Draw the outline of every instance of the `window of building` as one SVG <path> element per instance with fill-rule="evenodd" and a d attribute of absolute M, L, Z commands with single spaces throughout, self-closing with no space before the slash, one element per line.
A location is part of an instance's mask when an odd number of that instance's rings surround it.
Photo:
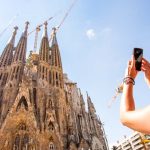
<path fill-rule="evenodd" d="M 48 127 L 50 131 L 54 131 L 54 126 L 52 122 L 50 122 L 48 126 Z"/>
<path fill-rule="evenodd" d="M 53 150 L 54 149 L 54 145 L 52 144 L 50 144 L 50 150 Z"/>
<path fill-rule="evenodd" d="M 17 106 L 16 111 L 17 111 L 23 106 L 27 112 L 28 110 L 28 105 L 26 100 L 24 96 L 22 96 Z"/>
<path fill-rule="evenodd" d="M 26 124 L 24 123 L 20 123 L 18 127 L 19 130 L 26 130 Z"/>
<path fill-rule="evenodd" d="M 53 143 L 51 142 L 49 145 L 49 150 L 55 150 L 55 147 Z"/>
<path fill-rule="evenodd" d="M 53 83 L 52 82 L 52 78 L 51 71 L 49 71 L 49 84 Z"/>
<path fill-rule="evenodd" d="M 49 103 L 49 108 L 52 109 L 53 107 L 52 100 L 50 98 Z"/>
<path fill-rule="evenodd" d="M 46 82 L 48 79 L 48 69 L 46 67 L 45 71 L 46 69 Z"/>
<path fill-rule="evenodd" d="M 55 86 L 55 72 L 53 72 L 53 86 Z"/>
<path fill-rule="evenodd" d="M 61 75 L 59 73 L 59 76 L 60 86 L 62 89 L 62 84 Z"/>
<path fill-rule="evenodd" d="M 56 71 L 56 85 L 58 88 L 59 84 L 58 77 L 58 73 Z"/>
<path fill-rule="evenodd" d="M 0 81 L 2 77 L 2 72 L 0 75 Z"/>
<path fill-rule="evenodd" d="M 22 122 L 23 123 L 20 123 L 17 127 L 17 132 L 16 130 L 17 133 L 13 140 L 14 140 L 12 147 L 13 150 L 17 150 L 21 149 L 22 150 L 30 148 L 29 147 L 29 137 L 28 133 L 25 132 L 27 131 L 26 124 Z"/>

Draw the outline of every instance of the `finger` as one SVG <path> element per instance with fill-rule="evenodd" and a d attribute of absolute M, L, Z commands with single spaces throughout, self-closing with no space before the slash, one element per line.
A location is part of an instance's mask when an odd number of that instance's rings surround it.
<path fill-rule="evenodd" d="M 132 61 L 130 59 L 127 64 L 129 67 L 131 65 Z"/>
<path fill-rule="evenodd" d="M 142 63 L 147 64 L 149 64 L 150 66 L 150 63 L 144 58 L 142 58 Z"/>
<path fill-rule="evenodd" d="M 147 60 L 143 57 L 142 60 L 146 61 L 147 62 L 149 61 Z"/>
<path fill-rule="evenodd" d="M 132 57 L 132 61 L 131 65 L 134 66 L 135 66 L 135 59 L 133 54 Z"/>
<path fill-rule="evenodd" d="M 150 69 L 150 64 L 142 62 L 142 67 L 147 68 L 145 69 Z"/>
<path fill-rule="evenodd" d="M 145 65 L 142 65 L 141 68 L 143 68 L 145 70 L 149 70 L 149 67 Z"/>
<path fill-rule="evenodd" d="M 141 71 L 146 72 L 146 69 L 143 67 L 141 67 Z"/>

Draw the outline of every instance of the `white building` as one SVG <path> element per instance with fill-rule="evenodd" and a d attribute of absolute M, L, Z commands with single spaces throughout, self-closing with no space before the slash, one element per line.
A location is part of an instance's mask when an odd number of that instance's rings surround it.
<path fill-rule="evenodd" d="M 123 140 L 117 142 L 112 149 L 113 150 L 150 150 L 150 142 L 147 140 L 150 139 L 150 135 L 143 134 L 138 132 L 134 132 L 131 136 L 127 137 L 125 136 Z"/>

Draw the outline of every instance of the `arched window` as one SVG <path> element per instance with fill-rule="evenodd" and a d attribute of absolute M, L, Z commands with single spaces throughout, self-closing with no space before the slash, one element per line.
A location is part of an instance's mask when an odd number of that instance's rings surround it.
<path fill-rule="evenodd" d="M 26 124 L 24 123 L 20 123 L 18 127 L 19 130 L 26 130 Z"/>
<path fill-rule="evenodd" d="M 82 130 L 82 115 L 80 114 L 78 114 L 77 121 L 78 128 L 81 133 Z"/>
<path fill-rule="evenodd" d="M 49 145 L 49 150 L 55 150 L 55 147 L 53 143 L 51 142 Z"/>
<path fill-rule="evenodd" d="M 50 98 L 49 103 L 49 108 L 52 109 L 53 107 L 52 100 Z"/>
<path fill-rule="evenodd" d="M 13 150 L 19 150 L 20 141 L 20 137 L 19 134 L 17 134 L 14 142 Z"/>
<path fill-rule="evenodd" d="M 29 140 L 32 140 L 28 138 L 30 137 L 29 136 L 27 132 L 26 134 L 27 128 L 25 123 L 20 123 L 17 128 L 17 132 L 16 130 L 17 133 L 15 137 L 14 136 L 14 141 L 13 145 L 12 150 L 21 150 L 19 149 L 24 150 L 28 150 L 29 146 Z"/>
<path fill-rule="evenodd" d="M 37 92 L 36 88 L 33 88 L 33 104 L 36 109 L 37 107 Z"/>
<path fill-rule="evenodd" d="M 2 72 L 0 75 L 0 81 L 2 77 Z"/>
<path fill-rule="evenodd" d="M 53 86 L 55 86 L 55 72 L 53 72 Z"/>
<path fill-rule="evenodd" d="M 48 126 L 48 128 L 50 131 L 54 131 L 54 126 L 52 122 L 50 122 Z"/>
<path fill-rule="evenodd" d="M 28 134 L 25 134 L 22 139 L 21 146 L 23 148 L 28 148 L 29 141 L 29 137 Z"/>
<path fill-rule="evenodd" d="M 59 76 L 60 88 L 62 88 L 62 84 L 61 75 L 60 73 Z"/>
<path fill-rule="evenodd" d="M 59 84 L 58 77 L 58 73 L 56 71 L 56 85 L 58 88 Z"/>
<path fill-rule="evenodd" d="M 26 100 L 24 96 L 22 96 L 17 106 L 16 111 L 18 111 L 21 107 L 22 105 L 24 107 L 27 112 L 28 110 L 28 105 Z"/>
<path fill-rule="evenodd" d="M 46 69 L 46 75 L 45 73 L 46 79 L 47 82 L 48 78 L 48 69 L 46 67 L 45 71 Z"/>
<path fill-rule="evenodd" d="M 49 71 L 49 84 L 53 83 L 52 82 L 52 78 L 51 71 Z"/>
<path fill-rule="evenodd" d="M 44 73 L 45 69 L 43 65 L 43 73 L 42 71 L 43 75 L 42 73 L 42 79 L 44 79 Z"/>
<path fill-rule="evenodd" d="M 39 72 L 38 76 L 41 77 L 41 74 L 42 70 L 40 65 L 39 68 Z"/>
<path fill-rule="evenodd" d="M 57 66 L 57 50 L 55 49 L 54 53 L 55 51 L 55 66 Z"/>

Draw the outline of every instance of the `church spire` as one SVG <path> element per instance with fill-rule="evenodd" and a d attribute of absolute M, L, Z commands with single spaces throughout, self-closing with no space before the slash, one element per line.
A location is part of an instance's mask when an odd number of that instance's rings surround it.
<path fill-rule="evenodd" d="M 2 110 L 1 114 L 2 118 L 1 117 L 3 123 L 4 118 L 5 119 L 8 112 L 8 111 L 12 105 L 15 100 L 19 86 L 19 84 L 22 80 L 22 77 L 25 64 L 26 51 L 27 47 L 27 33 L 29 22 L 26 22 L 25 28 L 19 41 L 15 49 L 15 53 L 11 64 L 9 74 L 5 84 L 6 84 L 3 91 L 3 105 L 1 110 Z M 13 42 L 13 40 L 9 40 L 12 42 Z M 9 92 L 9 97 L 8 95 Z"/>
<path fill-rule="evenodd" d="M 0 58 L 0 67 L 2 67 L 10 65 L 12 61 L 13 55 L 14 46 L 16 34 L 18 29 L 17 25 L 15 28 L 14 26 L 14 30 L 13 33 L 8 42 Z"/>
<path fill-rule="evenodd" d="M 48 23 L 46 21 L 44 24 L 44 29 L 42 37 L 42 39 L 39 52 L 39 57 L 40 61 L 43 61 L 49 63 L 49 45 L 47 31 L 47 27 Z"/>
<path fill-rule="evenodd" d="M 15 25 L 13 33 L 8 42 L 8 44 L 10 44 L 14 45 L 15 41 L 15 38 L 17 33 L 18 27 L 16 26 Z"/>
<path fill-rule="evenodd" d="M 61 59 L 59 48 L 57 41 L 56 34 L 56 28 L 53 28 L 52 31 L 50 43 L 50 62 L 52 70 L 53 70 L 52 75 L 53 73 L 53 79 L 52 77 L 53 82 L 53 86 L 59 87 L 62 88 L 64 87 L 63 77 L 63 73 Z"/>
<path fill-rule="evenodd" d="M 80 101 L 81 107 L 83 107 L 84 108 L 84 112 L 85 110 L 85 104 L 82 93 L 81 94 L 81 89 L 79 88 Z"/>
<path fill-rule="evenodd" d="M 56 29 L 55 26 L 52 30 L 52 32 L 50 44 L 51 47 L 55 45 L 58 45 L 56 35 Z"/>
<path fill-rule="evenodd" d="M 62 64 L 60 54 L 59 47 L 57 42 L 56 33 L 56 28 L 53 28 L 52 31 L 51 39 L 50 43 L 51 49 L 51 62 L 52 66 L 59 67 L 57 68 L 62 68 Z"/>
<path fill-rule="evenodd" d="M 11 66 L 11 69 L 8 82 L 9 82 L 10 79 L 10 81 L 14 80 L 14 83 L 15 81 L 17 86 L 20 81 L 21 81 L 24 67 L 26 57 L 27 41 L 27 31 L 29 23 L 30 22 L 26 22 L 25 28 L 19 41 L 16 47 L 14 55 Z"/>
<path fill-rule="evenodd" d="M 22 34 L 22 37 L 27 37 L 28 30 L 29 22 L 27 20 L 25 23 L 25 28 Z"/>
<path fill-rule="evenodd" d="M 91 100 L 90 95 L 89 97 L 87 92 L 87 98 L 88 110 L 90 115 L 94 116 L 96 111 L 94 105 Z"/>
<path fill-rule="evenodd" d="M 93 134 L 100 135 L 98 133 L 97 126 L 98 128 L 97 124 L 97 120 L 96 111 L 94 105 L 91 100 L 92 99 L 88 96 L 88 92 L 87 94 L 87 98 L 88 108 L 88 112 L 89 116 L 88 114 L 89 118 L 89 122 L 91 127 L 91 133 Z"/>
<path fill-rule="evenodd" d="M 27 21 L 25 24 L 25 28 L 20 39 L 18 44 L 16 48 L 13 60 L 13 62 L 21 61 L 21 62 L 25 63 L 26 52 L 27 46 L 27 34 L 29 22 Z"/>
<path fill-rule="evenodd" d="M 48 38 L 47 29 L 47 27 L 48 23 L 46 21 L 44 24 L 44 29 L 42 37 L 44 37 Z"/>

